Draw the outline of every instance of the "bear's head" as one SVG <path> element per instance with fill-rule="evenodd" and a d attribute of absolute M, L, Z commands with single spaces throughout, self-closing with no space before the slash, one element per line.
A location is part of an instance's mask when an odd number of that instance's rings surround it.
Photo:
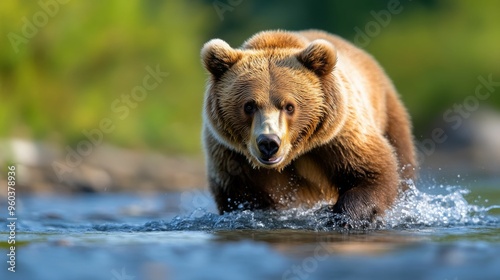
<path fill-rule="evenodd" d="M 272 32 L 267 31 L 256 35 L 249 40 L 239 49 L 232 49 L 224 40 L 214 39 L 206 43 L 201 52 L 203 64 L 211 75 L 205 95 L 204 116 L 206 127 L 219 142 L 231 149 L 244 154 L 249 161 L 255 167 L 282 169 L 300 155 L 331 140 L 341 127 L 346 114 L 344 97 L 338 93 L 337 84 L 332 73 L 337 61 L 336 50 L 332 44 L 321 39 L 310 42 L 296 34 L 276 31 Z"/>

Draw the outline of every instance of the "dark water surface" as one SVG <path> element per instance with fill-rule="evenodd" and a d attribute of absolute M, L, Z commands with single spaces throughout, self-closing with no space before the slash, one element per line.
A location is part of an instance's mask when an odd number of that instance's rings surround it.
<path fill-rule="evenodd" d="M 314 214 L 314 210 L 297 209 L 281 212 L 245 211 L 217 216 L 211 197 L 205 192 L 197 191 L 151 195 L 107 194 L 76 196 L 17 196 L 16 253 L 16 273 L 8 271 L 9 237 L 6 200 L 0 201 L 0 250 L 1 254 L 0 279 L 110 279 L 114 280 L 151 279 L 436 279 L 500 279 L 500 210 L 500 182 L 490 182 L 471 187 L 469 192 L 463 187 L 425 186 L 409 191 L 384 218 L 385 225 L 376 230 L 348 231 L 326 227 L 324 219 Z"/>

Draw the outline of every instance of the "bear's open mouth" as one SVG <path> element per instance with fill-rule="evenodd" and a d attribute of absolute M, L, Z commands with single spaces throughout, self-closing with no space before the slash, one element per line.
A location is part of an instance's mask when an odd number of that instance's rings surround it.
<path fill-rule="evenodd" d="M 278 163 L 281 162 L 281 161 L 283 157 L 277 157 L 265 158 L 259 157 L 258 160 L 262 163 L 266 165 L 273 165 Z"/>

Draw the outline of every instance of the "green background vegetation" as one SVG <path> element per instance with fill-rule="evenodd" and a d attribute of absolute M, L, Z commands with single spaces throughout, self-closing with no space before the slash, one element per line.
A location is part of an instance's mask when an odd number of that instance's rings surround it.
<path fill-rule="evenodd" d="M 71 145 L 84 138 L 82 131 L 98 128 L 101 119 L 110 118 L 117 127 L 113 132 L 104 135 L 104 140 L 111 144 L 134 149 L 157 150 L 167 153 L 198 154 L 201 150 L 200 138 L 201 110 L 204 86 L 207 76 L 200 64 L 199 51 L 203 43 L 214 37 L 222 38 L 235 47 L 258 31 L 277 28 L 295 30 L 311 28 L 323 29 L 340 35 L 352 41 L 356 35 L 355 27 L 364 30 L 369 22 L 376 21 L 372 13 L 387 9 L 388 1 L 253 1 L 247 0 L 193 1 L 127 1 L 112 0 L 108 1 L 70 1 L 66 4 L 60 4 L 54 16 L 49 16 L 46 25 L 39 27 L 35 35 L 17 46 L 18 53 L 7 35 L 12 32 L 22 37 L 24 18 L 31 22 L 36 14 L 43 10 L 37 1 L 0 1 L 0 132 L 0 138 L 18 137 Z M 364 48 L 375 56 L 393 79 L 413 118 L 417 139 L 428 137 L 427 130 L 429 123 L 442 117 L 442 113 L 474 92 L 479 76 L 487 77 L 490 73 L 495 81 L 500 81 L 500 1 L 469 1 L 465 0 L 431 1 L 414 1 L 400 0 L 402 12 L 392 15 L 387 25 L 380 28 Z M 170 75 L 121 121 L 110 105 L 123 94 L 129 94 L 134 87 L 142 84 L 146 65 L 155 68 L 157 64 Z M 500 95 L 496 91 L 485 103 L 493 107 L 500 108 Z M 42 3 L 56 2 L 47 0 Z"/>

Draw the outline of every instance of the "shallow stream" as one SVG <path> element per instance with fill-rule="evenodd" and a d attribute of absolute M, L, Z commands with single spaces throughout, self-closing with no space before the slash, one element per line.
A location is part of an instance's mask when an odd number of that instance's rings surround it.
<path fill-rule="evenodd" d="M 314 210 L 296 209 L 283 212 L 244 211 L 220 216 L 216 212 L 210 195 L 202 191 L 148 195 L 126 194 L 106 194 L 63 196 L 17 196 L 16 247 L 16 272 L 8 271 L 9 236 L 6 200 L 0 201 L 0 258 L 1 262 L 0 279 L 86 279 L 128 280 L 137 279 L 397 279 L 500 279 L 500 181 L 488 181 L 467 187 L 459 186 L 423 185 L 406 193 L 384 219 L 385 225 L 375 230 L 345 230 L 328 228 L 321 218 L 314 214 Z"/>

